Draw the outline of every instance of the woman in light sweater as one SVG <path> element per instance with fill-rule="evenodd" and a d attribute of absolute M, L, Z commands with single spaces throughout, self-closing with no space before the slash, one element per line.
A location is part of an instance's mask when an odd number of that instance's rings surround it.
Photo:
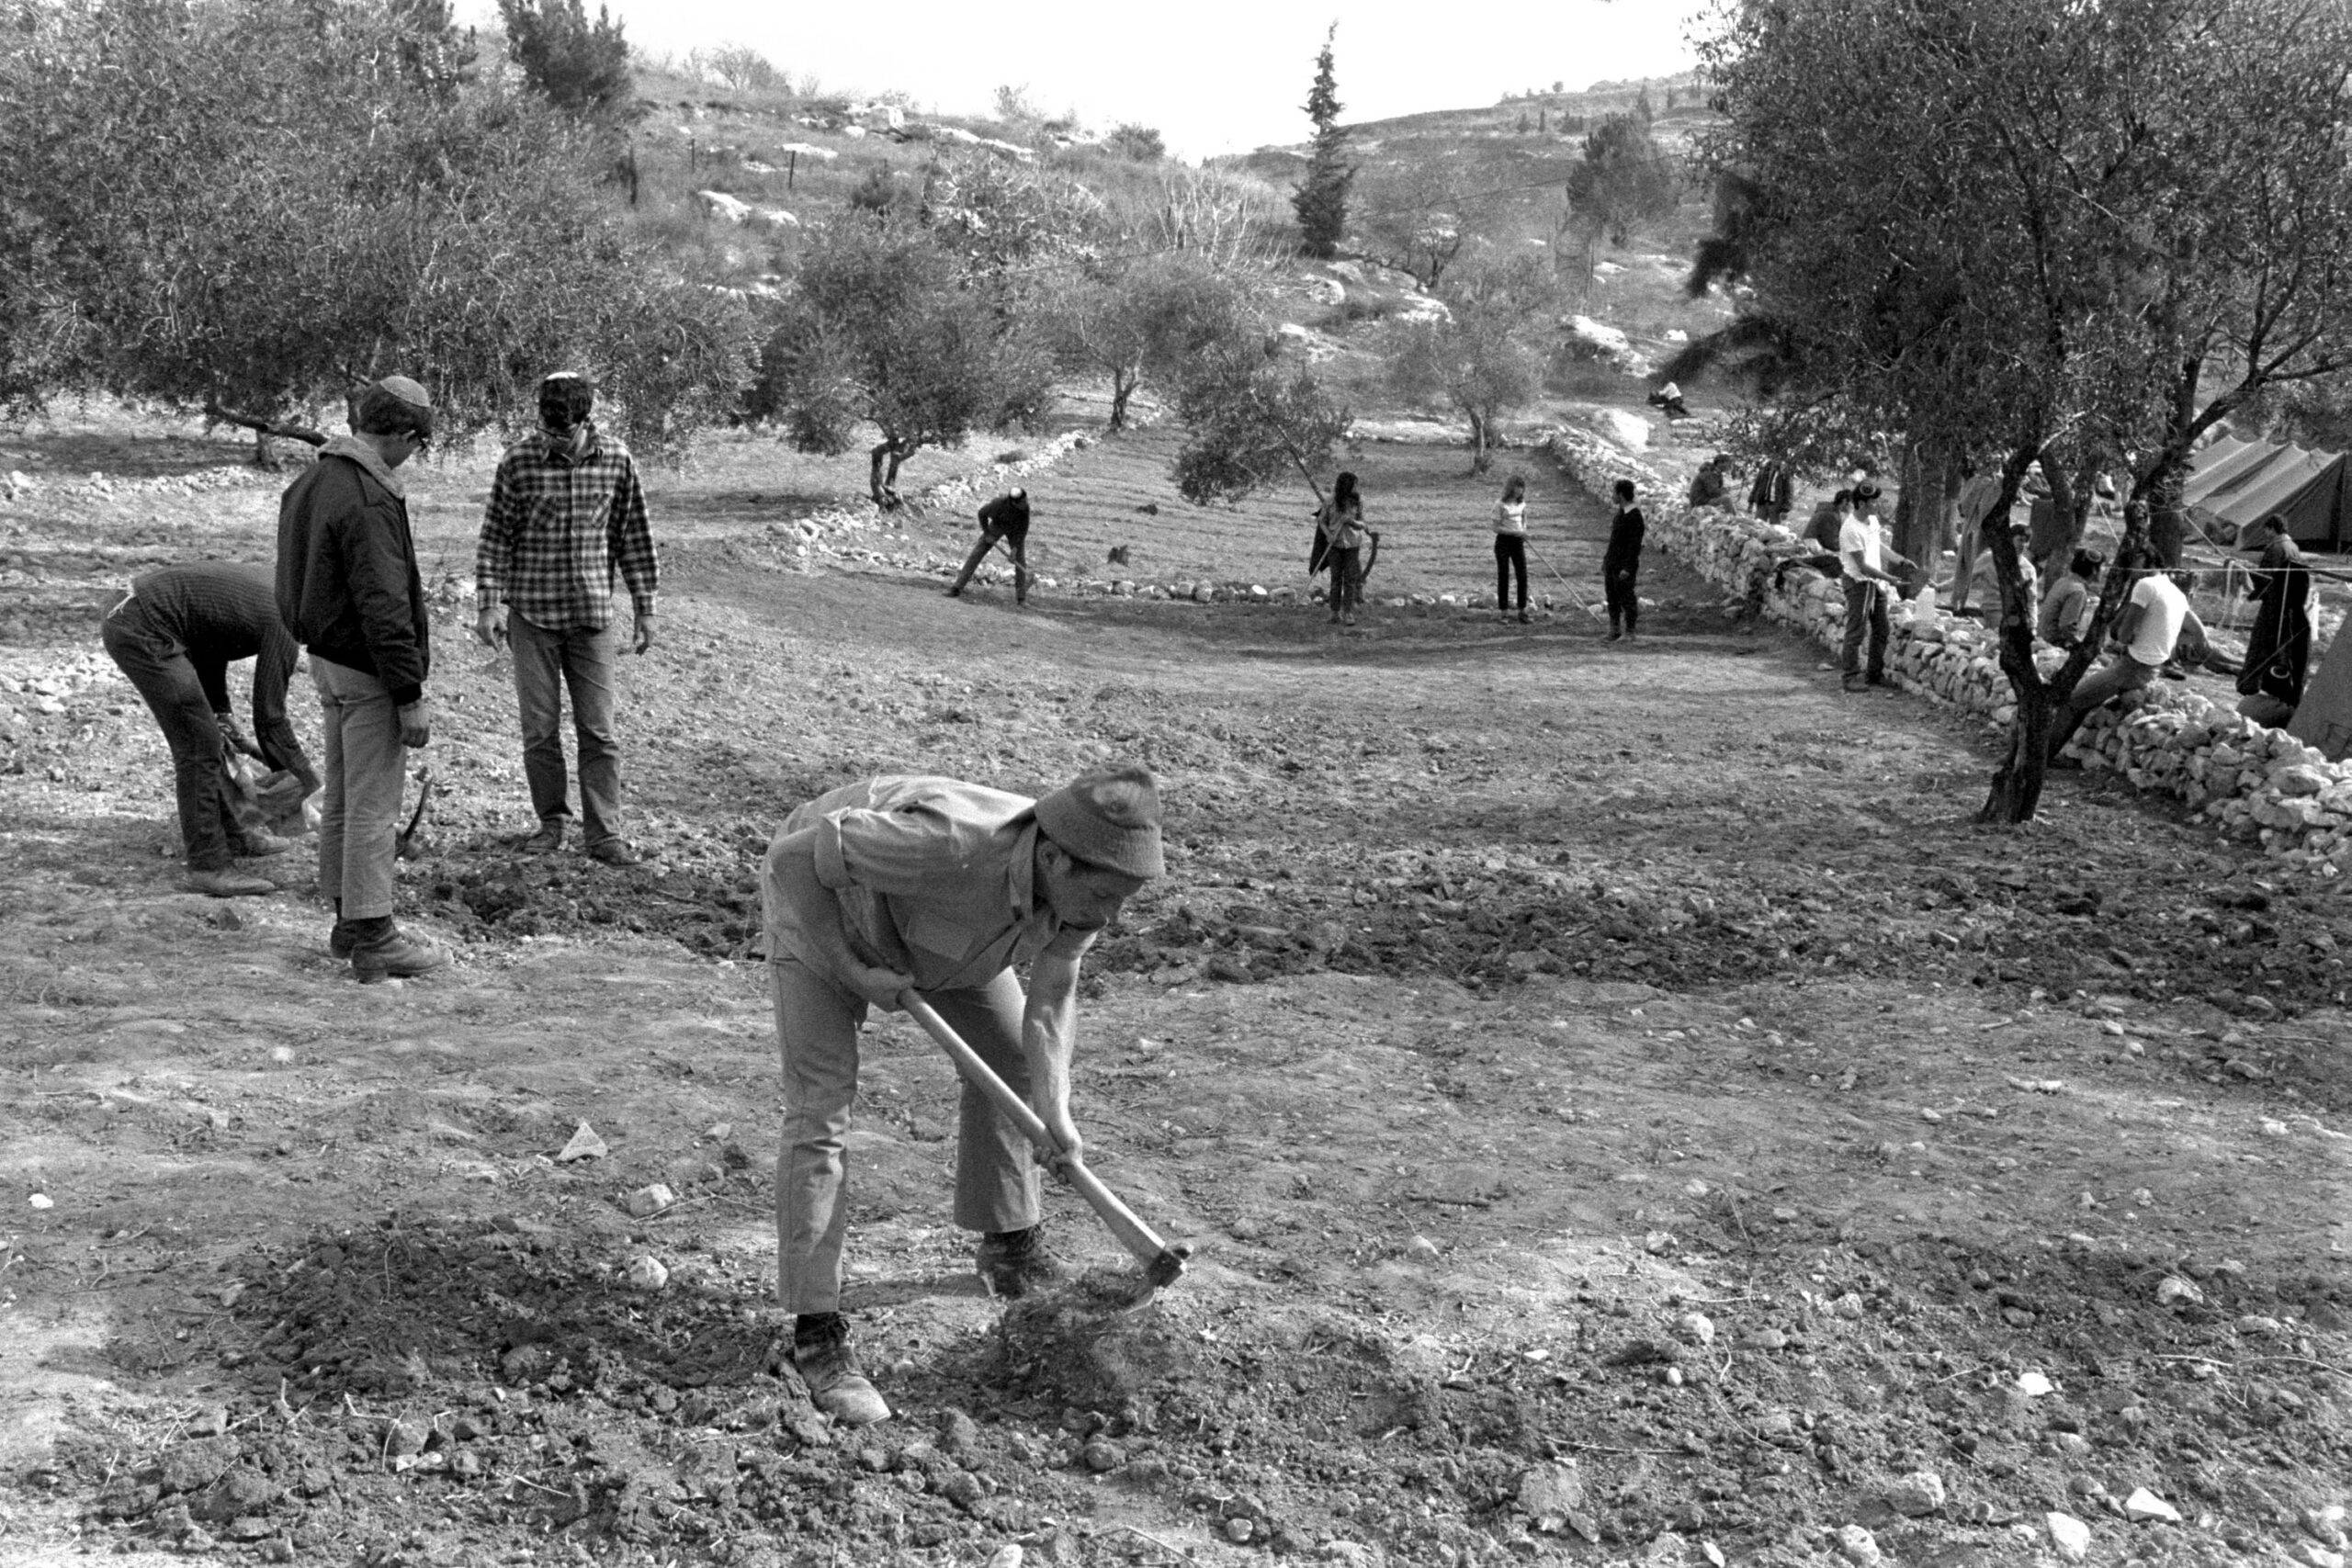
<path fill-rule="evenodd" d="M 1516 572 L 1517 619 L 1523 624 L 1530 620 L 1527 605 L 1526 521 L 1525 479 L 1520 475 L 1510 477 L 1496 509 L 1494 522 L 1498 609 L 1507 620 L 1510 614 L 1509 595 L 1512 576 Z"/>

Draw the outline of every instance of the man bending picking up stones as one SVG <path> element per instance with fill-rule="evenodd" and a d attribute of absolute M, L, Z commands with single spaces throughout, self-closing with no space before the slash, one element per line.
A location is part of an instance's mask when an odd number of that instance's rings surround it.
<path fill-rule="evenodd" d="M 817 1406 L 852 1426 L 886 1420 L 890 1411 L 857 1363 L 839 1306 L 846 1214 L 842 1149 L 858 1078 L 857 1031 L 870 1005 L 894 1010 L 903 990 L 915 988 L 1014 1091 L 1023 1095 L 1065 1152 L 1076 1158 L 1083 1147 L 1068 1103 L 1080 958 L 1124 902 L 1163 871 L 1159 805 L 1149 772 L 1131 764 L 1093 770 L 1041 800 L 937 776 L 883 776 L 832 791 L 797 808 L 769 847 L 762 877 L 786 1109 L 776 1186 L 780 1305 L 796 1316 L 794 1360 Z M 1037 1168 L 1023 1135 L 967 1083 L 959 1108 L 954 1222 L 980 1235 L 977 1268 L 989 1293 L 1013 1298 L 1060 1278 L 1063 1270 L 1041 1242 Z M 1025 996 L 1014 968 L 1032 965 Z"/>

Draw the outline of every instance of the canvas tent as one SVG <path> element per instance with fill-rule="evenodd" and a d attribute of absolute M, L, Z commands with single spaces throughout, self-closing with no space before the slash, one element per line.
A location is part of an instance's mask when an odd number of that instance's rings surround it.
<path fill-rule="evenodd" d="M 2344 454 L 2306 451 L 2294 446 L 2222 437 L 2194 455 L 2185 499 L 2189 513 L 2214 536 L 2232 542 L 2242 528 L 2277 512 L 2287 517 L 2290 537 L 2306 548 L 2337 553 L 2352 548 L 2352 476 Z"/>

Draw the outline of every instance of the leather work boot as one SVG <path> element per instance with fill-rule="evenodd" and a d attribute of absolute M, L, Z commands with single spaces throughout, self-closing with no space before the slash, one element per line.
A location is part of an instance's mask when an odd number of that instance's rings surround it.
<path fill-rule="evenodd" d="M 331 956 L 338 960 L 349 960 L 358 942 L 358 937 L 351 923 L 338 918 L 331 929 L 328 944 Z"/>
<path fill-rule="evenodd" d="M 565 818 L 554 817 L 542 819 L 537 829 L 519 842 L 518 851 L 523 853 L 542 855 L 556 852 L 561 846 L 565 832 Z"/>
<path fill-rule="evenodd" d="M 590 857 L 605 864 L 616 867 L 629 867 L 642 863 L 643 854 L 625 838 L 612 837 L 605 840 L 587 850 Z"/>
<path fill-rule="evenodd" d="M 266 877 L 232 868 L 189 871 L 185 883 L 189 890 L 220 898 L 267 895 L 277 890 L 276 884 Z"/>
<path fill-rule="evenodd" d="M 358 942 L 351 951 L 350 961 L 356 973 L 364 980 L 386 977 L 408 977 L 422 975 L 445 964 L 450 956 L 447 949 L 440 944 L 394 927 L 389 933 L 374 940 Z"/>
<path fill-rule="evenodd" d="M 987 1294 L 1006 1299 L 1017 1299 L 1055 1286 L 1069 1279 L 1070 1271 L 1044 1246 L 1039 1227 L 1023 1231 L 985 1236 L 977 1249 L 977 1269 Z"/>
<path fill-rule="evenodd" d="M 236 852 L 242 857 L 251 859 L 267 858 L 285 853 L 294 847 L 293 840 L 277 835 L 266 829 L 257 828 L 247 830 L 241 838 Z"/>
<path fill-rule="evenodd" d="M 862 1427 L 888 1420 L 891 1411 L 861 1369 L 845 1334 L 795 1347 L 791 1359 L 815 1406 L 846 1426 Z"/>

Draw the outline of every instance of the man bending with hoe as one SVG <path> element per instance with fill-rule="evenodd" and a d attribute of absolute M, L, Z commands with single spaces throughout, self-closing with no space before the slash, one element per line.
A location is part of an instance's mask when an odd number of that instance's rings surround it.
<path fill-rule="evenodd" d="M 938 776 L 883 776 L 832 791 L 794 810 L 766 852 L 763 886 L 786 1109 L 776 1188 L 780 1306 L 796 1316 L 794 1360 L 816 1405 L 852 1426 L 887 1419 L 889 1409 L 858 1366 L 839 1306 L 847 1208 L 842 1154 L 858 1075 L 857 1031 L 870 1006 L 894 1010 L 908 988 L 920 992 L 1013 1090 L 1023 1095 L 1063 1150 L 1076 1158 L 1082 1147 L 1069 1105 L 1080 960 L 1122 904 L 1163 872 L 1159 805 L 1151 773 L 1130 764 L 1095 769 L 1039 800 Z M 979 1091 L 966 1084 L 959 1109 L 954 1221 L 982 1236 L 976 1258 L 982 1283 L 993 1295 L 1019 1296 L 1063 1273 L 1041 1242 L 1038 1179 L 1030 1145 Z M 1026 995 L 1013 971 L 1032 965 Z"/>
<path fill-rule="evenodd" d="M 981 533 L 953 586 L 945 592 L 947 597 L 960 597 L 990 550 L 1002 540 L 1014 563 L 1016 605 L 1024 605 L 1030 580 L 1025 558 L 1025 541 L 1031 520 L 1030 503 L 1024 488 L 1016 487 L 1006 494 L 993 499 L 979 509 L 977 514 Z"/>

